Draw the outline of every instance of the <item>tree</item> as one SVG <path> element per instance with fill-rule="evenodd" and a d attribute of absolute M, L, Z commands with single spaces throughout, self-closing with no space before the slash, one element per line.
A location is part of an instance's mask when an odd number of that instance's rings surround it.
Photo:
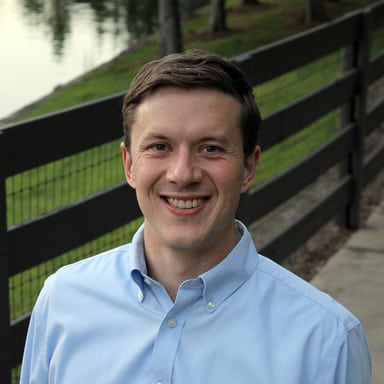
<path fill-rule="evenodd" d="M 125 0 L 124 3 L 126 11 L 125 14 L 125 19 L 126 27 L 128 31 L 132 36 L 134 40 L 138 40 L 142 38 L 150 35 L 154 33 L 158 28 L 158 4 L 152 0 L 143 0 L 139 1 Z"/>
<path fill-rule="evenodd" d="M 211 9 L 209 25 L 209 30 L 211 33 L 215 33 L 225 31 L 227 31 L 226 19 L 225 0 L 211 0 Z"/>
<path fill-rule="evenodd" d="M 323 21 L 325 18 L 325 11 L 324 0 L 306 0 L 306 22 L 317 21 Z"/>
<path fill-rule="evenodd" d="M 180 24 L 180 16 L 178 4 L 178 0 L 158 0 L 158 8 L 159 30 L 159 44 L 158 55 L 161 57 L 171 53 L 180 52 L 183 50 L 182 36 Z"/>
<path fill-rule="evenodd" d="M 258 0 L 240 0 L 240 4 L 241 6 L 246 5 L 253 5 L 260 4 L 260 1 Z"/>

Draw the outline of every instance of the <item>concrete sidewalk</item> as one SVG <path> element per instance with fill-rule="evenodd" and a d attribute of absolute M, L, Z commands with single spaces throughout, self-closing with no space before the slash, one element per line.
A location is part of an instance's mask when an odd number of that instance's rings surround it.
<path fill-rule="evenodd" d="M 371 215 L 364 225 L 352 235 L 344 247 L 330 259 L 326 265 L 314 278 L 311 283 L 329 294 L 344 305 L 360 319 L 366 333 L 372 357 L 372 384 L 384 384 L 384 201 Z"/>

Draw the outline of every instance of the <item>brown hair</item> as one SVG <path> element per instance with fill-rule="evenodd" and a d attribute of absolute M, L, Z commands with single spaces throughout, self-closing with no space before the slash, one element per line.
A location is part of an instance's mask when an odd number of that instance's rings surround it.
<path fill-rule="evenodd" d="M 253 97 L 252 88 L 239 68 L 229 61 L 217 55 L 201 50 L 190 50 L 183 53 L 171 54 L 160 59 L 152 61 L 144 65 L 133 80 L 124 100 L 122 111 L 123 115 L 124 143 L 128 149 L 130 145 L 130 131 L 135 118 L 136 109 L 146 96 L 163 87 L 194 88 L 213 88 L 231 95 L 239 101 L 241 105 L 240 125 L 242 130 L 243 140 L 243 149 L 245 156 L 251 154 L 258 141 L 258 137 L 261 120 L 260 114 Z"/>

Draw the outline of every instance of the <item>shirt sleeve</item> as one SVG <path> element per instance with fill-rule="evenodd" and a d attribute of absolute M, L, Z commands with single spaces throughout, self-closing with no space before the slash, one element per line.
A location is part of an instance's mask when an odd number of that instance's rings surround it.
<path fill-rule="evenodd" d="M 323 364 L 320 364 L 320 368 L 316 378 L 315 383 L 340 384 L 371 384 L 371 360 L 367 342 L 364 332 L 360 324 L 358 324 L 348 331 L 339 345 L 338 349 L 328 355 Z"/>
<path fill-rule="evenodd" d="M 48 305 L 48 298 L 45 285 L 37 300 L 31 315 L 24 351 L 21 370 L 20 384 L 43 384 L 48 383 L 48 365 L 46 335 Z"/>

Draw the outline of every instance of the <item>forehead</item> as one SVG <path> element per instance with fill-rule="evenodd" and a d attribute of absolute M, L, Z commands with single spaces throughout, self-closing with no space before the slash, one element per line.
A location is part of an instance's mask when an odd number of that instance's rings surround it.
<path fill-rule="evenodd" d="M 240 133 L 240 114 L 241 106 L 238 100 L 230 95 L 218 90 L 207 88 L 199 88 L 185 89 L 172 87 L 168 87 L 157 90 L 145 98 L 138 107 L 136 111 L 135 121 L 132 127 L 132 134 L 136 135 L 148 130 L 172 130 L 173 134 L 179 131 L 186 134 L 192 130 L 230 130 Z"/>

